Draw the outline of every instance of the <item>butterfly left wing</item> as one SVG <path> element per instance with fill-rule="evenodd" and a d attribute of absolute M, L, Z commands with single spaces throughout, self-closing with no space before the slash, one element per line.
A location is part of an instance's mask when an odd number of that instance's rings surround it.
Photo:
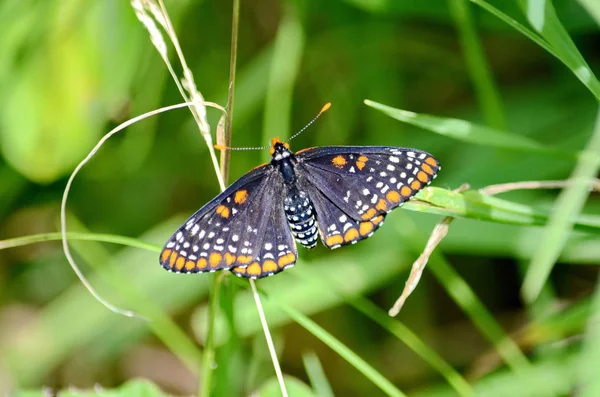
<path fill-rule="evenodd" d="M 362 147 L 338 146 L 306 149 L 296 153 L 301 177 L 299 183 L 304 184 L 309 190 L 318 191 L 322 197 L 315 193 L 310 197 L 316 207 L 322 239 L 325 245 L 331 248 L 356 242 L 371 235 L 381 223 L 385 214 L 401 205 L 412 197 L 435 178 L 440 168 L 439 163 L 430 153 L 408 148 L 370 146 Z"/>
<path fill-rule="evenodd" d="M 189 218 L 171 237 L 160 254 L 160 263 L 167 270 L 178 273 L 191 273 L 212 272 L 218 270 L 250 266 L 258 250 L 268 221 L 262 215 L 262 208 L 274 206 L 275 192 L 280 185 L 276 179 L 278 175 L 269 165 L 257 168 L 242 177 Z"/>

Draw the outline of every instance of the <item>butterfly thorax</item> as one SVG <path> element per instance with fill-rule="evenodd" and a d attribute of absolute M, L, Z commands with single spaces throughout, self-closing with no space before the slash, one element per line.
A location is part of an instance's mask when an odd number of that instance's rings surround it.
<path fill-rule="evenodd" d="M 271 164 L 277 168 L 283 179 L 285 187 L 284 210 L 289 225 L 296 241 L 308 248 L 312 248 L 317 244 L 318 228 L 314 207 L 307 193 L 298 188 L 295 167 L 296 160 L 294 156 L 285 144 L 278 142 L 274 142 L 272 150 L 272 159 Z"/>

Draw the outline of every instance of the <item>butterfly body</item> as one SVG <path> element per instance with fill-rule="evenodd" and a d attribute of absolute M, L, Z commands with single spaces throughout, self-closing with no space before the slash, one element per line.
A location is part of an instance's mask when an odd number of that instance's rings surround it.
<path fill-rule="evenodd" d="M 294 240 L 308 248 L 316 246 L 319 235 L 324 245 L 332 249 L 368 238 L 381 226 L 387 213 L 407 201 L 435 178 L 439 169 L 439 162 L 428 153 L 414 149 L 392 147 L 370 146 L 361 147 L 337 146 L 305 149 L 293 154 L 287 144 L 275 139 L 270 150 L 272 158 L 270 163 L 258 167 L 243 176 L 197 212 L 173 234 L 161 253 L 160 262 L 168 271 L 187 273 L 210 272 L 227 268 L 237 275 L 249 278 L 260 278 L 272 275 L 294 265 L 298 256 Z"/>

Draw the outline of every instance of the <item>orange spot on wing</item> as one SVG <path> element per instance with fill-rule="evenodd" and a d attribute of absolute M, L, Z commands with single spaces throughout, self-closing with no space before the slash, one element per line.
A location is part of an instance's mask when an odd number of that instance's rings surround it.
<path fill-rule="evenodd" d="M 201 270 L 203 270 L 207 268 L 207 260 L 205 258 L 201 258 L 197 260 L 197 267 Z"/>
<path fill-rule="evenodd" d="M 433 169 L 427 164 L 422 164 L 421 167 L 422 170 L 431 175 L 435 174 L 434 173 Z"/>
<path fill-rule="evenodd" d="M 399 193 L 396 191 L 392 190 L 387 193 L 386 197 L 389 201 L 393 203 L 397 203 L 401 201 L 401 197 Z"/>
<path fill-rule="evenodd" d="M 413 190 L 417 190 L 421 188 L 421 184 L 418 180 L 414 180 L 411 184 L 410 186 Z"/>
<path fill-rule="evenodd" d="M 407 186 L 402 186 L 400 192 L 402 196 L 407 197 L 412 195 L 412 190 Z"/>
<path fill-rule="evenodd" d="M 219 265 L 222 259 L 222 255 L 220 253 L 214 252 L 210 254 L 209 259 L 208 261 L 211 267 L 212 268 L 217 267 L 215 266 Z"/>
<path fill-rule="evenodd" d="M 241 255 L 237 257 L 237 262 L 241 264 L 248 264 L 252 260 L 252 256 Z"/>
<path fill-rule="evenodd" d="M 428 181 L 429 179 L 429 178 L 425 172 L 421 171 L 420 170 L 417 174 L 417 179 L 424 183 Z"/>
<path fill-rule="evenodd" d="M 351 228 L 347 230 L 344 236 L 344 239 L 346 242 L 350 242 L 358 238 L 359 234 L 358 230 L 355 228 Z"/>
<path fill-rule="evenodd" d="M 243 275 L 244 274 L 246 273 L 246 267 L 235 267 L 231 270 L 233 270 L 238 273 Z"/>
<path fill-rule="evenodd" d="M 277 271 L 279 268 L 276 262 L 272 260 L 266 260 L 263 264 L 262 268 L 263 272 L 267 273 L 271 273 Z"/>
<path fill-rule="evenodd" d="M 377 213 L 376 209 L 372 208 L 371 208 L 365 212 L 362 216 L 362 219 L 367 220 L 372 219 Z"/>
<path fill-rule="evenodd" d="M 181 256 L 179 257 L 178 257 L 175 264 L 175 268 L 178 270 L 181 270 L 183 267 L 185 262 L 185 258 Z"/>
<path fill-rule="evenodd" d="M 257 276 L 261 274 L 262 272 L 262 270 L 260 265 L 258 262 L 254 262 L 246 268 L 246 273 L 251 275 L 253 276 Z"/>
<path fill-rule="evenodd" d="M 236 260 L 236 256 L 229 253 L 226 253 L 224 256 L 226 264 L 228 265 L 232 265 L 235 261 Z"/>
<path fill-rule="evenodd" d="M 278 263 L 279 267 L 283 267 L 288 265 L 294 263 L 296 259 L 295 255 L 293 253 L 289 253 L 283 256 L 282 256 L 278 259 Z"/>
<path fill-rule="evenodd" d="M 384 217 L 385 216 L 381 215 L 377 217 L 371 220 L 371 221 L 374 225 L 378 225 L 379 224 L 383 221 Z"/>
<path fill-rule="evenodd" d="M 248 194 L 247 190 L 240 190 L 236 192 L 234 198 L 234 202 L 238 204 L 242 204 L 247 200 Z"/>
<path fill-rule="evenodd" d="M 172 268 L 174 265 L 178 255 L 177 254 L 177 253 L 173 251 L 171 254 L 169 261 L 169 266 Z"/>
<path fill-rule="evenodd" d="M 229 208 L 228 208 L 223 205 L 219 205 L 216 210 L 216 213 L 220 215 L 224 218 L 228 218 L 230 214 L 230 212 Z"/>
<path fill-rule="evenodd" d="M 194 269 L 196 265 L 194 261 L 189 260 L 189 261 L 186 262 L 185 265 L 186 270 L 190 270 L 190 271 Z"/>
<path fill-rule="evenodd" d="M 380 199 L 377 204 L 375 208 L 381 211 L 386 211 L 388 206 L 386 201 L 384 199 Z"/>
<path fill-rule="evenodd" d="M 172 250 L 170 249 L 166 249 L 162 252 L 161 257 L 161 261 L 162 263 L 166 263 L 168 259 L 172 252 Z"/>
<path fill-rule="evenodd" d="M 365 166 L 368 159 L 366 156 L 360 156 L 357 161 L 356 164 L 357 168 L 360 170 L 362 170 Z"/>
<path fill-rule="evenodd" d="M 438 165 L 437 161 L 433 158 L 431 157 L 429 157 L 425 159 L 425 163 L 426 163 L 432 166 L 436 166 Z"/>
<path fill-rule="evenodd" d="M 344 240 L 341 234 L 335 234 L 337 235 L 332 235 L 326 238 L 325 240 L 325 244 L 330 247 L 333 246 L 340 244 L 344 242 Z"/>
<path fill-rule="evenodd" d="M 341 169 L 347 162 L 345 158 L 341 155 L 339 155 L 335 157 L 331 161 L 334 166 Z"/>
<path fill-rule="evenodd" d="M 365 236 L 366 235 L 372 231 L 374 227 L 374 225 L 372 222 L 368 221 L 366 222 L 361 222 L 359 227 L 359 231 L 361 236 Z"/>

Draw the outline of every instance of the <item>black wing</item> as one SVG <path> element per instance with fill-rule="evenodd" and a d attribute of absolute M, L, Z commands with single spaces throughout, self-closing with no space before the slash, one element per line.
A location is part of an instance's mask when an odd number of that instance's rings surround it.
<path fill-rule="evenodd" d="M 305 149 L 296 154 L 299 172 L 302 177 L 301 183 L 311 196 L 316 212 L 323 244 L 331 248 L 352 243 L 368 237 L 381 225 L 386 213 L 400 206 L 433 180 L 440 168 L 439 163 L 430 153 L 408 148 L 370 146 L 362 147 L 339 146 Z"/>
<path fill-rule="evenodd" d="M 267 219 L 262 239 L 256 246 L 255 255 L 251 264 L 245 267 L 235 267 L 230 270 L 238 276 L 256 279 L 273 275 L 295 264 L 297 257 L 296 245 L 291 233 L 285 214 L 283 204 L 283 189 L 277 189 L 274 194 L 271 205 L 264 207 L 265 213 L 263 217 Z"/>
<path fill-rule="evenodd" d="M 277 190 L 281 190 L 281 183 L 277 180 L 278 174 L 272 166 L 264 165 L 253 170 L 239 179 L 224 191 L 189 218 L 173 235 L 166 244 L 160 255 L 160 263 L 166 269 L 173 272 L 182 273 L 215 272 L 216 270 L 247 267 L 252 264 L 256 256 L 261 250 L 260 245 L 269 219 L 263 215 L 263 209 L 276 207 L 282 204 L 274 202 Z"/>

